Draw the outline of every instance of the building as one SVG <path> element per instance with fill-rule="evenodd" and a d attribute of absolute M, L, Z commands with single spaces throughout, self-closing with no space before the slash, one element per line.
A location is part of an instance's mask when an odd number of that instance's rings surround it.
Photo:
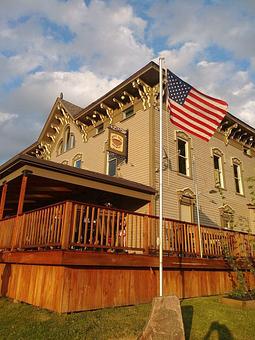
<path fill-rule="evenodd" d="M 158 209 L 159 153 L 158 66 L 151 62 L 108 93 L 84 109 L 65 100 L 62 95 L 56 100 L 38 139 L 35 143 L 0 167 L 0 295 L 8 297 L 60 312 L 67 312 L 148 302 L 158 293 L 158 234 L 159 228 Z M 208 143 L 187 134 L 170 124 L 166 109 L 164 115 L 164 215 L 163 235 L 164 265 L 164 294 L 175 294 L 180 297 L 201 296 L 224 293 L 230 290 L 236 274 L 223 258 L 226 247 L 232 255 L 247 254 L 254 258 L 255 248 L 255 211 L 253 191 L 255 144 L 255 130 L 230 114 L 226 116 L 219 129 Z M 251 288 L 255 285 L 254 276 L 247 272 L 247 279 Z M 195 207 L 198 200 L 201 229 L 197 225 L 197 215 Z M 199 196 L 195 195 L 194 183 L 198 186 Z"/>
<path fill-rule="evenodd" d="M 85 108 L 81 108 L 61 98 L 57 99 L 36 144 L 27 151 L 28 154 L 44 159 L 126 179 L 150 186 L 158 190 L 159 146 L 158 78 L 158 67 L 155 63 L 151 62 L 108 93 Z M 169 116 L 165 110 L 164 115 L 164 216 L 174 219 L 196 223 L 197 219 L 195 206 L 196 202 L 194 186 L 196 180 L 199 192 L 200 218 L 202 224 L 208 226 L 215 226 L 255 232 L 254 209 L 251 195 L 252 183 L 248 179 L 255 176 L 255 130 L 229 113 L 209 143 L 187 134 L 170 124 Z M 109 131 L 117 130 L 124 135 L 124 143 L 127 149 L 126 155 L 109 151 Z M 156 194 L 149 212 L 158 215 L 158 198 Z"/>

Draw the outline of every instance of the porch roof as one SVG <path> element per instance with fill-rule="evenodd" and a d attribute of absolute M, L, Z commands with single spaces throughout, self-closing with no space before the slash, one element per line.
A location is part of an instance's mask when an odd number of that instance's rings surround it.
<path fill-rule="evenodd" d="M 114 207 L 129 210 L 135 210 L 149 202 L 150 202 L 156 190 L 148 186 L 121 178 L 113 177 L 95 172 L 77 168 L 62 164 L 56 163 L 51 161 L 38 159 L 34 157 L 26 155 L 17 155 L 0 167 L 0 186 L 7 182 L 8 184 L 6 207 L 9 216 L 16 213 L 22 176 L 24 172 L 28 174 L 28 184 L 25 197 L 24 210 L 26 211 L 68 199 L 72 199 L 101 205 L 107 203 L 111 203 Z"/>

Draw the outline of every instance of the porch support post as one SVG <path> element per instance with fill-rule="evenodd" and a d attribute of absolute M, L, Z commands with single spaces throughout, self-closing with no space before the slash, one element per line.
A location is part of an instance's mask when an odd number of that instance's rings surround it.
<path fill-rule="evenodd" d="M 18 206 L 17 212 L 17 216 L 22 215 L 23 213 L 23 209 L 25 196 L 27 185 L 28 175 L 32 172 L 24 171 L 23 174 L 20 190 Z"/>
<path fill-rule="evenodd" d="M 7 190 L 8 186 L 7 182 L 5 182 L 2 188 L 1 200 L 0 205 L 0 220 L 2 220 L 4 215 L 4 210 L 6 199 Z"/>

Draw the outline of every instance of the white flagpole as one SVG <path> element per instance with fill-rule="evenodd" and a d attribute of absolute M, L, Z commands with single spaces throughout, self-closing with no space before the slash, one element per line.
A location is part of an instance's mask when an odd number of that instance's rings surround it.
<path fill-rule="evenodd" d="M 159 216 L 159 294 L 161 298 L 163 295 L 163 94 L 162 67 L 162 62 L 164 58 L 160 57 L 159 60 L 159 66 L 160 70 L 159 75 L 160 107 L 160 137 L 160 169 L 159 174 L 160 172 L 159 185 L 159 203 L 160 207 Z"/>
<path fill-rule="evenodd" d="M 193 166 L 193 174 L 195 190 L 196 202 L 197 219 L 198 233 L 199 238 L 200 254 L 201 259 L 203 256 L 203 249 L 201 233 L 200 219 L 199 204 L 199 198 L 197 182 L 196 167 L 195 161 L 195 157 L 193 156 L 192 164 Z"/>

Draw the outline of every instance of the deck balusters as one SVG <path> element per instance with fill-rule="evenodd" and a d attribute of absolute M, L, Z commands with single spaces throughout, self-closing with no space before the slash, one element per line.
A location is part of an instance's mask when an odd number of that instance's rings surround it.
<path fill-rule="evenodd" d="M 0 221 L 0 250 L 7 249 L 33 249 L 56 248 L 84 250 L 125 251 L 147 254 L 152 253 L 156 254 L 158 250 L 157 237 L 158 239 L 159 219 L 155 216 L 147 215 L 83 203 L 67 201 L 25 213 L 16 217 L 6 218 Z M 201 226 L 201 233 L 204 257 L 222 257 L 227 251 L 236 256 L 255 255 L 255 235 L 240 232 L 209 227 Z M 200 252 L 197 225 L 165 218 L 163 222 L 163 245 L 164 255 L 188 256 L 199 257 Z"/>

